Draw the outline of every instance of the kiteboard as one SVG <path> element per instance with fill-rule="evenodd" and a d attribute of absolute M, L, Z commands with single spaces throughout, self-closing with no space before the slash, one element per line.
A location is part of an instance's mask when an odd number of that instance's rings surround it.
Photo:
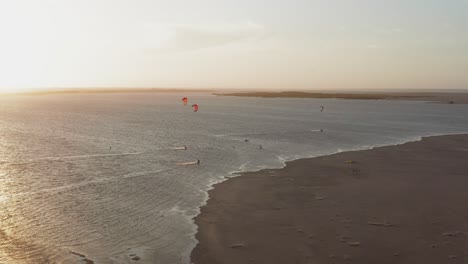
<path fill-rule="evenodd" d="M 199 163 L 198 161 L 194 161 L 192 162 L 185 162 L 177 163 L 176 165 L 180 166 L 195 165 L 199 164 Z"/>

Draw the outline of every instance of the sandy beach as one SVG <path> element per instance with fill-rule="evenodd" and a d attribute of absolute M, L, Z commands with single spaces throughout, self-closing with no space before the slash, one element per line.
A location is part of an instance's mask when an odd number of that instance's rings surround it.
<path fill-rule="evenodd" d="M 192 261 L 197 264 L 236 263 L 409 263 L 466 263 L 468 259 L 468 190 L 468 135 L 452 135 L 425 138 L 421 141 L 361 151 L 347 152 L 326 156 L 289 162 L 284 169 L 271 169 L 243 174 L 216 185 L 209 193 L 210 198 L 195 221 L 199 228 L 196 237 L 200 242 L 192 253 Z"/>

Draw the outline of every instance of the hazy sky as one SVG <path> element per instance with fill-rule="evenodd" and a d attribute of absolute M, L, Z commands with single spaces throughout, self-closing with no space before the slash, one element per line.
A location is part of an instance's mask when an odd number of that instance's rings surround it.
<path fill-rule="evenodd" d="M 31 87 L 149 87 L 245 88 L 302 89 L 435 88 L 468 88 L 468 0 L 460 0 L 260 0 L 29 0 L 0 0 L 0 91 Z"/>

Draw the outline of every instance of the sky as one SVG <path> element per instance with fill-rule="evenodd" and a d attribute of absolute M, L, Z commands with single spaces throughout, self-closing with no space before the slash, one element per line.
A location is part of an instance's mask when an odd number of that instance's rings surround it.
<path fill-rule="evenodd" d="M 468 89 L 468 1 L 464 0 L 254 0 L 43 0 L 0 0 L 0 91 L 18 91 L 23 89 L 81 87 L 127 87 L 265 89 L 296 90 L 321 89 Z"/>

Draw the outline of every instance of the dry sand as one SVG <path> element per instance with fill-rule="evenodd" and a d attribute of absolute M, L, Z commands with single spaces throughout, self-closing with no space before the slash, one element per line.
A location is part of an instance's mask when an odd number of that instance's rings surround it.
<path fill-rule="evenodd" d="M 248 173 L 216 185 L 210 192 L 210 199 L 195 221 L 199 228 L 197 238 L 200 242 L 192 253 L 192 261 L 197 264 L 233 263 L 279 263 L 283 264 L 296 263 L 406 263 L 410 264 L 423 263 L 468 263 L 468 134 L 425 138 L 421 141 L 397 146 L 382 147 L 371 150 L 350 152 L 290 162 L 282 169 Z"/>

